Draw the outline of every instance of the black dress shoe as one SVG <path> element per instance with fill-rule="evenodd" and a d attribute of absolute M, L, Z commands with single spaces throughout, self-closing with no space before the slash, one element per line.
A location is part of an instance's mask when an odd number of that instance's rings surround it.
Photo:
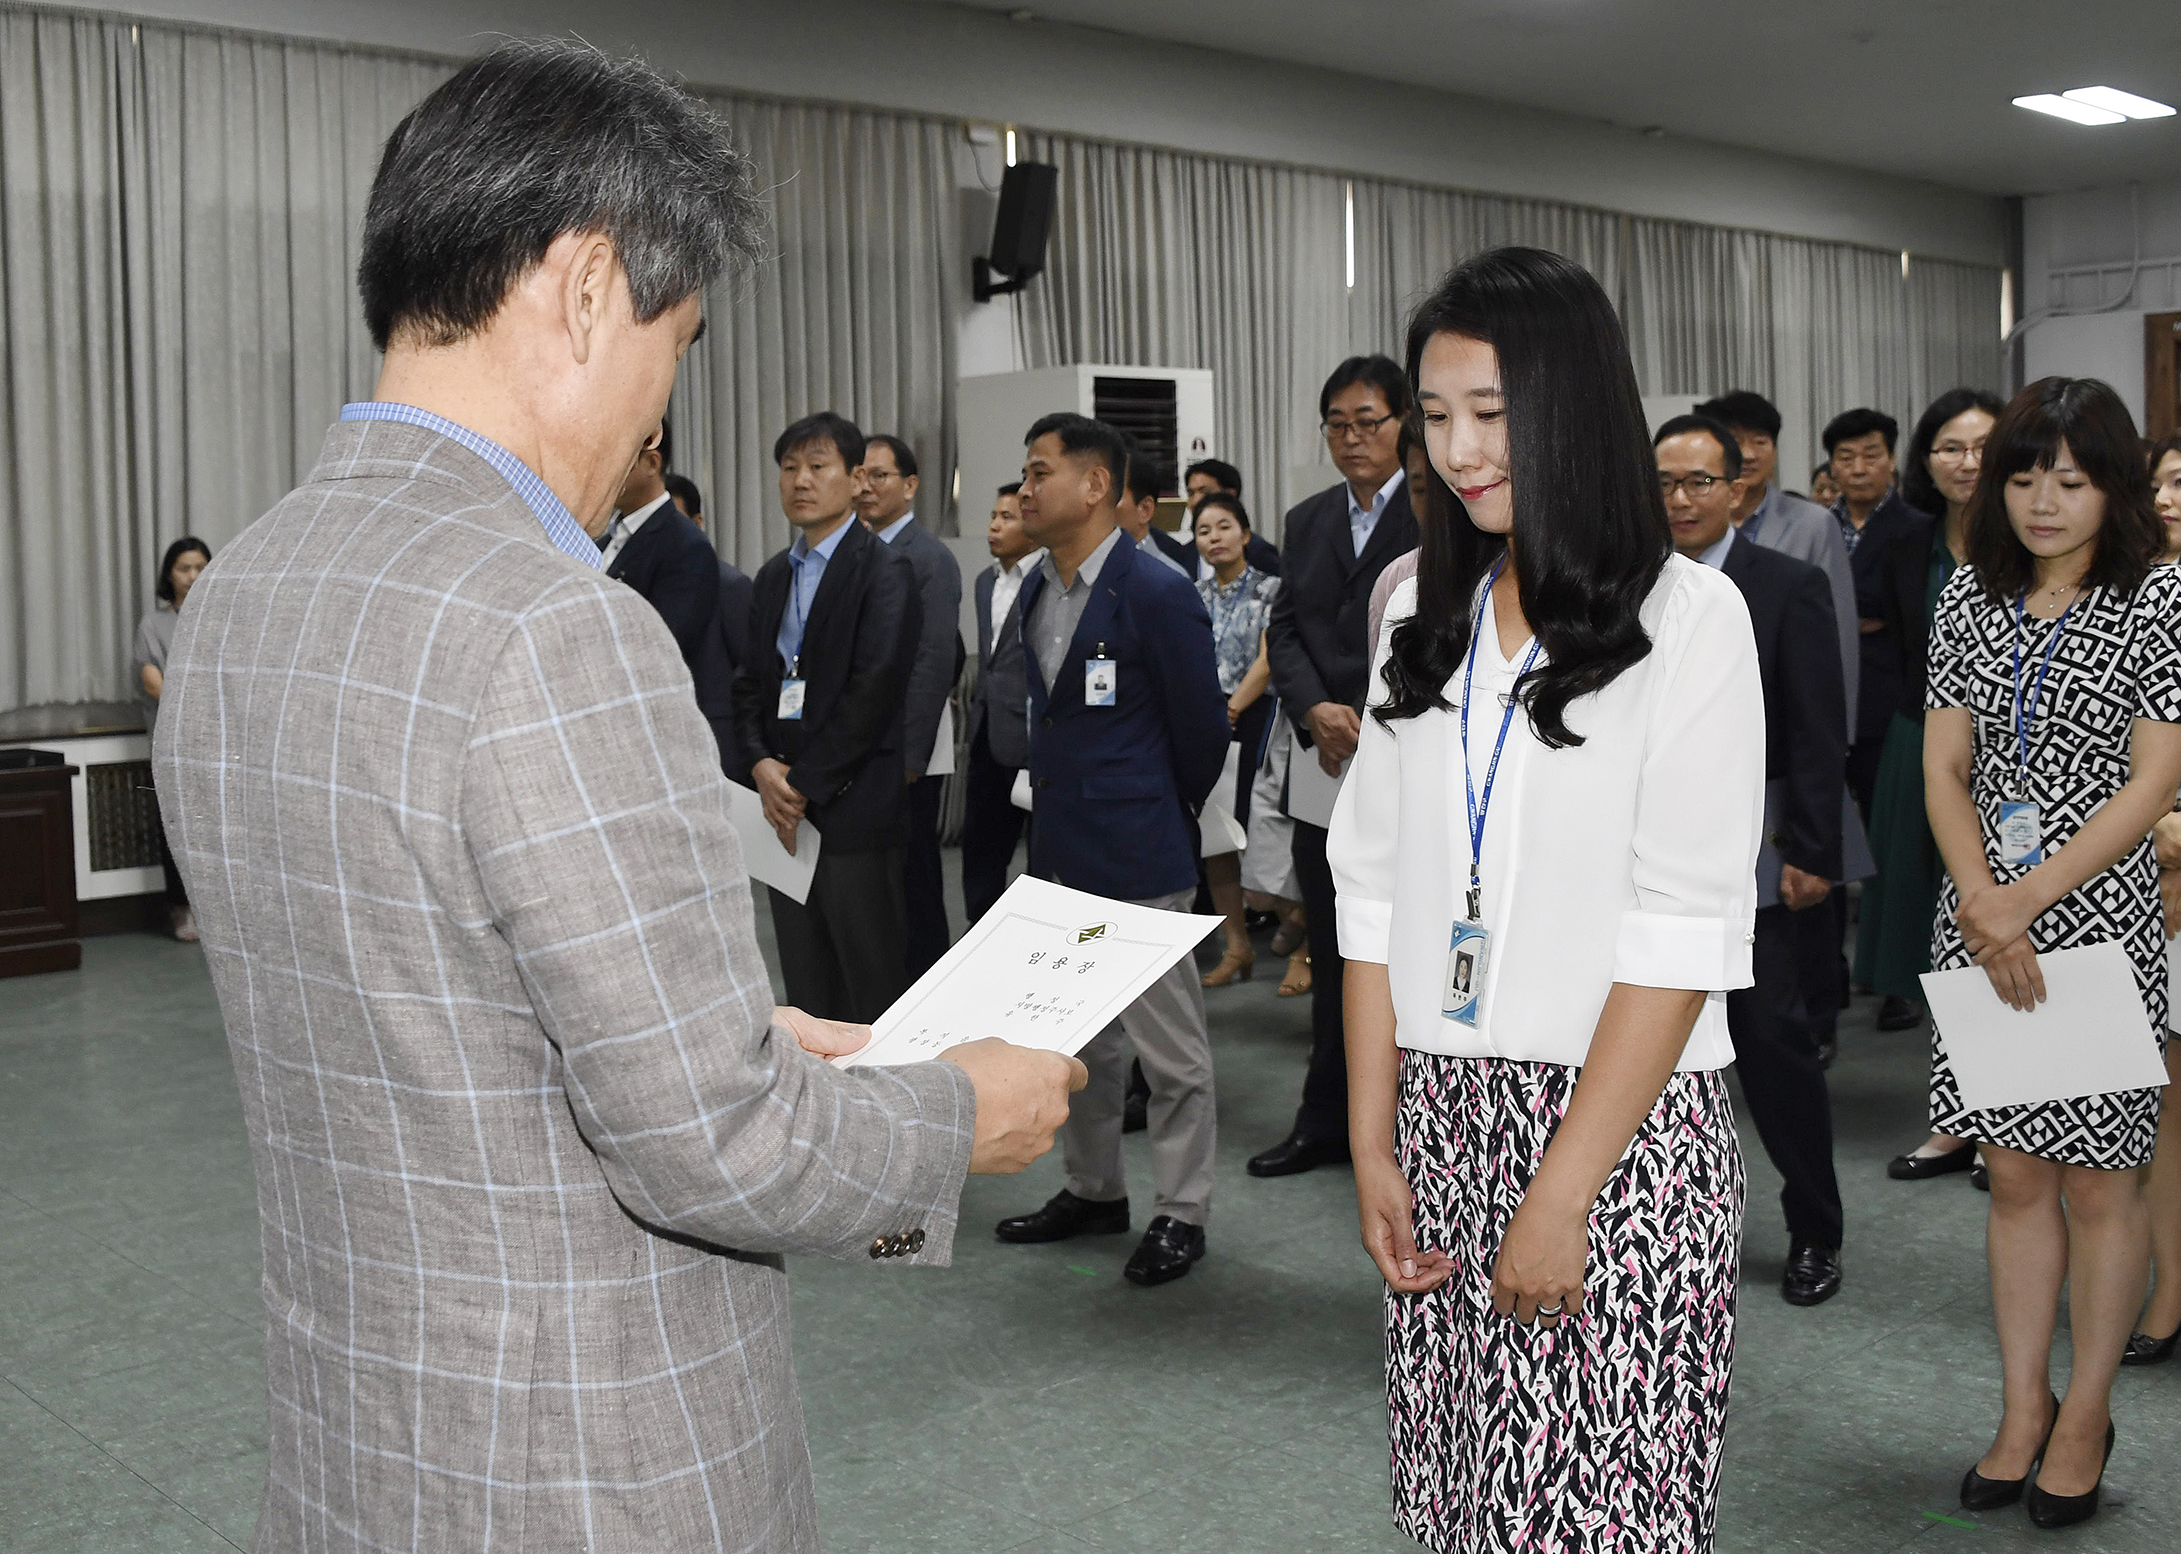
<path fill-rule="evenodd" d="M 1182 1277 L 1205 1254 L 1206 1238 L 1202 1227 L 1181 1222 L 1171 1216 L 1159 1215 L 1151 1221 L 1140 1244 L 1125 1266 L 1124 1277 L 1132 1283 L 1146 1287 L 1160 1285 Z"/>
<path fill-rule="evenodd" d="M 1086 1201 L 1063 1188 L 1036 1212 L 1003 1219 L 994 1228 L 999 1240 L 1016 1243 L 1046 1243 L 1084 1234 L 1124 1234 L 1130 1226 L 1127 1198 L 1105 1202 Z"/>
<path fill-rule="evenodd" d="M 2025 1496 L 2025 1509 L 2031 1522 L 2041 1529 L 2055 1529 L 2075 1525 L 2093 1517 L 2099 1508 L 2104 1467 L 2109 1460 L 2115 1441 L 2115 1429 L 2109 1421 L 2098 1481 L 2091 1490 L 2081 1495 L 2061 1496 L 2044 1491 L 2038 1483 L 2030 1483 Z"/>
<path fill-rule="evenodd" d="M 2121 1363 L 2128 1366 L 2145 1366 L 2165 1363 L 2172 1357 L 2181 1338 L 2181 1327 L 2161 1340 L 2139 1331 L 2132 1334 L 2124 1351 Z"/>
<path fill-rule="evenodd" d="M 1346 1139 L 1314 1139 L 1292 1132 L 1286 1139 L 1249 1159 L 1247 1169 L 1251 1176 L 1267 1178 L 1303 1173 L 1325 1164 L 1349 1162 L 1353 1157 Z"/>
<path fill-rule="evenodd" d="M 1876 1018 L 1876 1026 L 1879 1031 L 1894 1032 L 1910 1030 L 1920 1026 L 1925 1016 L 1925 1009 L 1920 1003 L 1895 995 L 1887 995 L 1882 1002 Z"/>
<path fill-rule="evenodd" d="M 1887 1166 L 1887 1175 L 1894 1180 L 1924 1180 L 1971 1169 L 1976 1163 L 1976 1144 L 1966 1143 L 1955 1149 L 1940 1154 L 1924 1156 L 1911 1153 L 1895 1157 Z"/>
<path fill-rule="evenodd" d="M 1782 1297 L 1792 1305 L 1808 1307 L 1821 1304 L 1838 1292 L 1842 1281 L 1842 1267 L 1836 1250 L 1798 1239 L 1792 1242 L 1782 1282 Z"/>
<path fill-rule="evenodd" d="M 2009 1480 L 1986 1478 L 1973 1465 L 1966 1473 L 1960 1487 L 1959 1500 L 1963 1508 L 1975 1512 L 1992 1510 L 2013 1504 L 2021 1499 L 2042 1458 L 2045 1446 L 2042 1442 L 2027 1474 L 2020 1478 Z M 2052 1417 L 2056 1425 L 2059 1404 L 2056 1396 L 2052 1401 Z M 2049 1442 L 2050 1427 L 2046 1435 Z"/>
<path fill-rule="evenodd" d="M 1984 1164 L 1978 1163 L 1971 1170 L 1969 1174 L 1971 1185 L 1978 1191 L 1987 1193 L 1991 1191 L 1989 1170 Z"/>
<path fill-rule="evenodd" d="M 1148 1127 L 1148 1092 L 1141 1094 L 1131 1093 L 1125 1097 L 1122 1127 L 1124 1134 L 1146 1131 Z"/>

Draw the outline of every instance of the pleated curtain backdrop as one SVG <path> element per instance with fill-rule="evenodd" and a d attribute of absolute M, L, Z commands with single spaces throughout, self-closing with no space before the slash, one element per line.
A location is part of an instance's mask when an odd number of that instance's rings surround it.
<path fill-rule="evenodd" d="M 1380 350 L 1400 359 L 1410 312 L 1456 262 L 1489 246 L 1517 243 L 1559 251 L 1593 271 L 1621 311 L 1642 393 L 1703 395 L 1749 387 L 1772 397 L 1784 414 L 1782 479 L 1800 487 L 1809 466 L 1793 467 L 1833 413 L 1871 404 L 1909 424 L 1934 395 L 1958 384 L 2000 388 L 1999 271 L 1990 267 L 1912 258 L 1905 277 L 1898 252 L 1633 216 L 1551 202 L 1433 188 L 1050 135 L 1027 136 L 1025 154 L 1061 168 L 1060 207 L 1044 276 L 1017 312 L 1023 354 L 1032 367 L 1084 361 L 1215 369 L 1218 451 L 1243 470 L 1260 529 L 1276 534 L 1279 513 L 1309 493 L 1300 483 L 1321 458 L 1315 396 L 1329 369 L 1351 353 Z M 1347 284 L 1346 202 L 1353 198 L 1355 280 Z"/>
<path fill-rule="evenodd" d="M 62 12 L 0 0 L 0 546 L 0 709 L 127 698 L 130 638 L 165 542 L 190 531 L 220 547 L 305 472 L 339 403 L 368 393 L 377 371 L 352 281 L 362 209 L 384 135 L 456 62 L 366 49 Z M 1873 403 L 1906 421 L 1947 386 L 1999 386 L 1998 271 L 1867 249 L 1061 135 L 1023 133 L 1024 154 L 1061 167 L 1061 198 L 1046 274 L 1018 299 L 1019 345 L 1030 366 L 1094 362 L 1213 368 L 1219 453 L 1244 469 L 1262 529 L 1321 478 L 1315 392 L 1332 364 L 1360 350 L 1399 353 L 1408 310 L 1462 256 L 1496 243 L 1525 242 L 1567 253 L 1597 274 L 1621 309 L 1647 395 L 1757 387 L 1788 416 L 1782 471 L 1838 408 Z M 924 516 L 947 529 L 958 336 L 967 300 L 956 161 L 961 124 L 911 115 L 708 93 L 756 161 L 775 215 L 772 256 L 708 298 L 711 327 L 680 375 L 673 403 L 679 466 L 703 486 L 719 551 L 749 569 L 786 541 L 769 453 L 788 420 L 827 406 L 912 443 L 925 470 Z M 1353 211 L 1355 274 L 1350 285 L 1344 234 Z"/>
<path fill-rule="evenodd" d="M 9 410 L 0 423 L 0 707 L 127 697 L 130 643 L 165 543 L 187 532 L 221 545 L 293 484 L 342 400 L 370 389 L 377 363 L 354 299 L 356 227 L 384 134 L 450 68 L 443 63 L 89 16 L 0 8 L 0 392 Z"/>
<path fill-rule="evenodd" d="M 701 484 L 720 555 L 750 572 L 791 537 L 779 501 L 772 444 L 786 424 L 814 410 L 834 408 L 868 432 L 890 432 L 911 444 L 921 468 L 920 519 L 949 533 L 949 479 L 956 459 L 953 409 L 961 310 L 969 304 L 953 152 L 962 135 L 957 123 L 833 107 L 714 96 L 707 99 L 729 118 L 736 143 L 754 157 L 773 212 L 773 252 L 752 274 L 729 277 L 708 297 L 708 331 L 684 362 L 669 413 L 675 429 L 677 465 Z"/>
<path fill-rule="evenodd" d="M 165 544 L 189 532 L 220 548 L 306 473 L 340 404 L 369 394 L 378 369 L 354 289 L 362 215 L 385 136 L 456 64 L 448 60 L 0 4 L 0 403 L 0 708 L 128 700 L 131 642 Z M 952 151 L 960 126 L 917 117 L 705 93 L 753 157 L 775 217 L 772 254 L 754 273 L 726 278 L 708 299 L 709 328 L 680 377 L 673 405 L 679 466 L 702 486 L 720 553 L 750 569 L 787 541 L 769 452 L 789 420 L 827 406 L 911 441 L 926 469 L 926 517 L 943 518 L 954 451 L 952 383 L 966 279 Z"/>

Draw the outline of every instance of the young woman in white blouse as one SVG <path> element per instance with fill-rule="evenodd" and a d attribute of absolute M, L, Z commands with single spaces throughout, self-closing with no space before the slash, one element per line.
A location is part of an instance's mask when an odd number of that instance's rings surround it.
<path fill-rule="evenodd" d="M 1764 762 L 1764 713 L 1753 634 L 1739 591 L 1724 575 L 1674 555 L 1633 373 L 1615 310 L 1588 272 L 1558 255 L 1509 247 L 1465 261 L 1418 310 L 1407 345 L 1433 469 L 1419 506 L 1423 553 L 1417 577 L 1395 591 L 1376 658 L 1380 687 L 1328 837 L 1345 957 L 1352 1142 L 1364 1241 L 1386 1280 L 1395 1521 L 1419 1542 L 1440 1550 L 1691 1551 L 1711 1548 L 1745 1183 L 1720 1069 L 1731 1060 L 1724 992 L 1750 984 Z"/>

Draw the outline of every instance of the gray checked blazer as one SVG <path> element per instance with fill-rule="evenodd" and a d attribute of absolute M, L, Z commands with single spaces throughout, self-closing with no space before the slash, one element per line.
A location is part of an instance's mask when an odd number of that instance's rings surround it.
<path fill-rule="evenodd" d="M 817 1548 L 810 1465 L 792 1366 L 783 1254 L 944 1264 L 973 1136 L 974 1091 L 952 1064 L 841 1072 L 807 1056 L 776 1026 L 718 754 L 672 636 L 643 598 L 557 551 L 508 481 L 458 443 L 412 425 L 338 423 L 307 481 L 230 544 L 196 586 L 172 648 L 154 756 L 162 811 L 198 916 L 251 1134 L 262 1232 L 271 1469 L 255 1540 L 257 1550 L 763 1551 Z"/>

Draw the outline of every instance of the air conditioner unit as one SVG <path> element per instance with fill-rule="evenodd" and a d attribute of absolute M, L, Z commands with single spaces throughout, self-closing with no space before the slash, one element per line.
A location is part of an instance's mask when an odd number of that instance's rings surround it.
<path fill-rule="evenodd" d="M 1169 469 L 1172 488 L 1160 495 L 1177 498 L 1187 464 L 1217 455 L 1213 435 L 1213 372 L 1208 370 L 1086 364 L 961 378 L 958 382 L 957 415 L 961 483 L 959 505 L 964 535 L 981 531 L 981 520 L 999 486 L 1019 480 L 1027 430 L 1042 416 L 1070 411 L 1104 420 L 1135 435 Z"/>

